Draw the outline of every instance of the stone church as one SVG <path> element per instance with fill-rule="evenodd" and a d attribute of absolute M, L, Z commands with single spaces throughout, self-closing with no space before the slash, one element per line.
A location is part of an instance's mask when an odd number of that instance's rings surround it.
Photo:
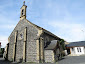
<path fill-rule="evenodd" d="M 63 40 L 50 32 L 32 23 L 28 20 L 26 18 L 26 10 L 27 6 L 26 6 L 24 1 L 22 8 L 21 6 L 21 11 L 20 20 L 10 35 L 8 39 L 8 43 L 6 47 L 6 51 L 5 52 L 6 56 L 5 58 L 10 61 L 19 62 L 37 62 L 35 63 L 44 62 L 55 62 L 57 61 L 59 56 L 61 56 L 61 52 L 63 51 L 62 47 L 59 42 L 59 41 Z"/>

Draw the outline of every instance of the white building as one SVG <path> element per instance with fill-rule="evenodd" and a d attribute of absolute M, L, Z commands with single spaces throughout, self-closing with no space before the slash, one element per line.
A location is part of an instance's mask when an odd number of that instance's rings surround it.
<path fill-rule="evenodd" d="M 77 56 L 85 54 L 85 41 L 81 41 L 77 42 L 73 42 L 67 45 L 67 50 L 69 54 L 70 51 L 71 56 Z"/>

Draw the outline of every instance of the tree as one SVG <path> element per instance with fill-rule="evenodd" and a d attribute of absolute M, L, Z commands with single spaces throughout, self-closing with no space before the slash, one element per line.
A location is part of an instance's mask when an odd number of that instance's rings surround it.
<path fill-rule="evenodd" d="M 60 40 L 60 44 L 62 47 L 64 51 L 66 48 L 65 49 L 65 45 L 64 41 L 65 43 L 64 39 L 62 39 Z"/>

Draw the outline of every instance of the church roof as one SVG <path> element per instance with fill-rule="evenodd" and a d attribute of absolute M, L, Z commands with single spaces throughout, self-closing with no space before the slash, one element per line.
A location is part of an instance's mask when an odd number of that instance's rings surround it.
<path fill-rule="evenodd" d="M 80 41 L 78 42 L 71 42 L 71 43 L 66 46 L 68 47 L 76 47 L 81 46 L 85 46 L 85 41 Z"/>

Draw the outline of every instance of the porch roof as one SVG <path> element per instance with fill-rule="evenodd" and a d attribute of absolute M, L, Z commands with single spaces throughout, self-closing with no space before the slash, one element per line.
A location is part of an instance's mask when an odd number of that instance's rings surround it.
<path fill-rule="evenodd" d="M 50 43 L 46 45 L 45 49 L 49 50 L 53 50 L 57 45 L 58 41 L 56 40 L 52 40 L 54 41 L 48 42 Z"/>

